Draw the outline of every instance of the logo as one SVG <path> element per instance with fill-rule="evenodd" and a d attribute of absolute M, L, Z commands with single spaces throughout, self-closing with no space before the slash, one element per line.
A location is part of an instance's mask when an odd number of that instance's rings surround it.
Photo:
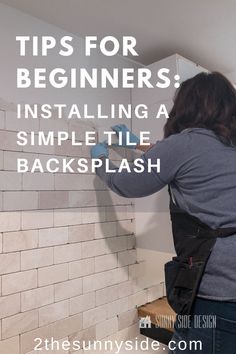
<path fill-rule="evenodd" d="M 145 316 L 147 317 L 141 317 L 139 320 L 139 328 L 151 328 L 151 320 L 150 316 Z"/>

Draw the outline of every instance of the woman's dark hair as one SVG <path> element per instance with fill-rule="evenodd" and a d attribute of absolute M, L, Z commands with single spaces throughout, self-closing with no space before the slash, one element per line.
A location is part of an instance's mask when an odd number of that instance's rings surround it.
<path fill-rule="evenodd" d="M 216 72 L 208 73 L 203 72 L 187 80 L 182 83 L 176 93 L 174 100 L 174 104 L 164 128 L 164 136 L 167 137 L 173 134 L 178 133 L 187 128 L 199 127 L 209 129 L 211 130 L 228 144 L 236 144 L 236 91 L 231 83 L 220 73 Z"/>

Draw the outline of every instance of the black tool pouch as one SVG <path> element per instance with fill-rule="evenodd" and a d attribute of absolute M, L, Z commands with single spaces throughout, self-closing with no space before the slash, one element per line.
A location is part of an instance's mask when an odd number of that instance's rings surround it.
<path fill-rule="evenodd" d="M 177 258 L 179 257 L 174 257 L 173 259 L 165 264 L 165 273 L 166 291 L 168 302 L 173 309 L 177 314 L 188 315 L 190 314 L 193 304 L 200 282 L 205 266 L 205 262 L 201 261 L 197 262 L 193 262 L 191 266 L 187 260 L 181 260 Z"/>
<path fill-rule="evenodd" d="M 186 315 L 190 315 L 206 265 L 212 250 L 215 244 L 217 237 L 227 237 L 236 234 L 236 227 L 212 229 L 197 218 L 185 212 L 179 208 L 177 204 L 173 202 L 171 192 L 169 187 L 170 199 L 170 211 L 174 243 L 177 256 L 165 264 L 165 276 L 167 299 L 170 305 L 177 314 Z"/>

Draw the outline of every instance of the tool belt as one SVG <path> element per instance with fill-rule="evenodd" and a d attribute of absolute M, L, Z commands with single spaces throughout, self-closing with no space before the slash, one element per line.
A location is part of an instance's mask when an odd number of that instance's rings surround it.
<path fill-rule="evenodd" d="M 218 237 L 228 237 L 236 234 L 236 227 L 212 229 L 197 218 L 185 212 L 179 208 L 177 204 L 173 202 L 171 194 L 170 195 L 170 213 L 172 225 L 172 230 L 175 248 L 177 256 L 165 264 L 165 276 L 167 299 L 170 305 L 177 314 L 184 315 L 190 315 L 192 310 L 195 298 L 208 260 L 212 250 Z"/>

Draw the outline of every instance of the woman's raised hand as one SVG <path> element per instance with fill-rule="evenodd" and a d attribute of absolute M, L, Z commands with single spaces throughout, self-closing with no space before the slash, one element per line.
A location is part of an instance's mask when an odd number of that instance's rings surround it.
<path fill-rule="evenodd" d="M 140 139 L 134 134 L 129 130 L 125 124 L 118 124 L 120 125 L 115 125 L 111 127 L 116 133 L 119 140 L 119 143 L 113 145 L 120 146 L 132 149 L 136 149 L 136 146 L 139 145 L 140 141 Z"/>

